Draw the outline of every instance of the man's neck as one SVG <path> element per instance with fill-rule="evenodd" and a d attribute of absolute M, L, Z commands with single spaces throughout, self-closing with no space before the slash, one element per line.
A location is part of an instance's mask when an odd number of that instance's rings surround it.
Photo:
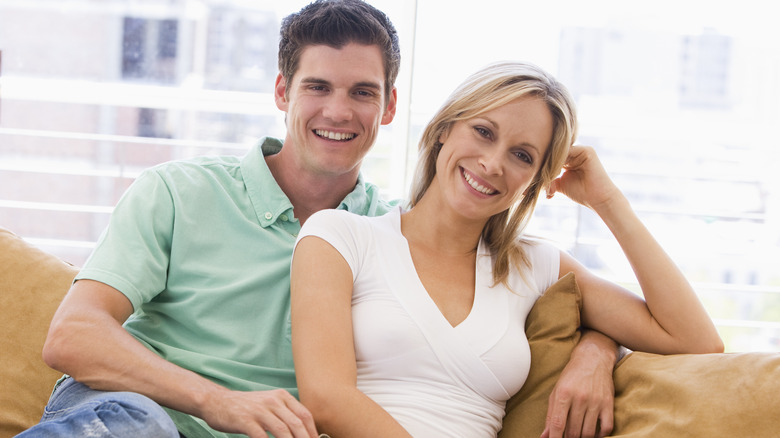
<path fill-rule="evenodd" d="M 272 175 L 293 206 L 295 216 L 302 225 L 308 217 L 320 210 L 338 207 L 341 202 L 354 188 L 357 182 L 357 175 L 340 175 L 335 177 L 331 176 L 315 175 L 295 165 L 294 161 L 281 152 L 280 153 L 264 157 Z"/>

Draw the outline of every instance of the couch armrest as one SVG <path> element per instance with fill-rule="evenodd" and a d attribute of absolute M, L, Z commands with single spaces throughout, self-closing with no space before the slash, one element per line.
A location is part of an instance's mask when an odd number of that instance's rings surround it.
<path fill-rule="evenodd" d="M 0 421 L 0 437 L 13 436 L 38 422 L 54 384 L 62 374 L 46 366 L 41 357 L 42 348 L 53 315 L 77 273 L 78 269 L 31 245 L 8 230 L 0 227 L 0 331 L 3 335 L 0 339 Z"/>

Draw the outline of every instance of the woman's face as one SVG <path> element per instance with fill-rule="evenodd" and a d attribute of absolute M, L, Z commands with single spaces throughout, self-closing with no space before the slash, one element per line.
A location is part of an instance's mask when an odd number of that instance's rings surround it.
<path fill-rule="evenodd" d="M 471 219 L 487 220 L 491 216 L 507 209 L 518 200 L 533 180 L 539 169 L 553 136 L 553 118 L 547 104 L 537 97 L 529 96 L 520 98 L 500 107 L 470 119 L 456 122 L 451 129 L 440 137 L 442 147 L 437 159 L 435 184 L 439 185 L 448 204 L 459 214 Z"/>

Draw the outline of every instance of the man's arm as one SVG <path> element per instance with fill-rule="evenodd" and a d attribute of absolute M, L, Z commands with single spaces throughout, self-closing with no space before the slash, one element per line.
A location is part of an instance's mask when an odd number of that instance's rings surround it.
<path fill-rule="evenodd" d="M 613 426 L 614 387 L 612 375 L 615 364 L 619 357 L 619 346 L 610 338 L 596 331 L 585 330 L 580 341 L 573 351 L 570 359 L 563 371 L 549 399 L 546 426 L 541 438 L 584 437 L 603 437 L 609 435 Z"/>
<path fill-rule="evenodd" d="M 145 347 L 121 326 L 133 311 L 130 301 L 119 291 L 105 284 L 90 280 L 79 280 L 73 286 L 55 313 L 43 351 L 44 361 L 51 367 L 67 374 L 95 390 L 130 391 L 146 395 L 161 405 L 204 419 L 214 429 L 228 432 L 243 433 L 253 437 L 266 437 L 267 430 L 279 437 L 317 437 L 311 414 L 291 394 L 283 390 L 256 392 L 230 391 L 192 372 L 166 361 Z"/>

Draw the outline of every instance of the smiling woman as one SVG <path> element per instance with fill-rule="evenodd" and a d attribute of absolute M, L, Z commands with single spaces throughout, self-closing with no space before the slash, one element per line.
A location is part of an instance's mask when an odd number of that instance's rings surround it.
<path fill-rule="evenodd" d="M 562 84 L 536 66 L 518 62 L 493 63 L 466 78 L 447 99 L 425 128 L 419 147 L 421 154 L 410 206 L 371 219 L 332 209 L 315 212 L 301 228 L 293 257 L 290 288 L 293 356 L 301 401 L 308 406 L 320 430 L 340 436 L 373 436 L 380 431 L 386 436 L 495 436 L 501 428 L 507 400 L 522 387 L 532 362 L 524 324 L 532 306 L 554 282 L 575 272 L 583 306 L 572 323 L 605 334 L 626 347 L 661 354 L 723 352 L 723 343 L 692 287 L 637 217 L 623 194 L 605 172 L 593 148 L 573 146 L 577 123 L 573 100 Z M 561 193 L 598 214 L 623 249 L 625 258 L 634 266 L 643 297 L 601 278 L 554 245 L 525 234 L 525 226 L 542 192 Z M 575 406 L 564 409 L 563 425 L 571 423 L 587 437 L 598 421 L 611 424 L 611 408 L 579 419 Z M 560 404 L 551 396 L 551 407 Z"/>
<path fill-rule="evenodd" d="M 469 120 L 457 121 L 439 137 L 439 150 L 435 173 L 440 176 L 430 183 L 447 185 L 443 193 L 454 198 L 451 202 L 457 203 L 461 198 L 461 192 L 466 189 L 491 200 L 491 204 L 480 203 L 473 212 L 481 216 L 491 211 L 497 213 L 506 210 L 519 199 L 528 188 L 543 162 L 550 144 L 553 130 L 553 120 L 544 100 L 531 96 L 521 98 Z M 459 214 L 465 214 L 475 209 L 459 203 Z"/>
<path fill-rule="evenodd" d="M 503 59 L 529 60 L 554 74 L 571 89 L 580 110 L 580 141 L 594 146 L 643 219 L 695 284 L 731 351 L 780 350 L 780 188 L 779 174 L 770 166 L 780 160 L 780 144 L 772 129 L 780 119 L 780 89 L 776 80 L 780 65 L 780 41 L 770 2 L 747 0 L 738 8 L 701 1 L 655 3 L 645 8 L 615 0 L 583 3 L 573 0 L 526 3 L 484 0 L 477 7 L 448 9 L 448 20 L 440 19 L 445 0 L 370 0 L 391 17 L 398 30 L 403 50 L 395 120 L 378 131 L 378 142 L 364 159 L 363 174 L 393 197 L 406 196 L 420 132 L 442 100 L 462 77 L 486 64 Z M 142 169 L 170 159 L 217 153 L 242 155 L 257 137 L 270 133 L 283 137 L 286 128 L 273 101 L 279 19 L 309 1 L 166 1 L 0 0 L 0 49 L 3 53 L 0 108 L 0 224 L 79 266 L 84 263 L 117 200 Z M 554 199 L 540 206 L 528 228 L 555 240 L 603 275 L 633 288 L 630 267 L 620 260 L 620 250 L 606 239 L 607 232 L 589 212 Z"/>

